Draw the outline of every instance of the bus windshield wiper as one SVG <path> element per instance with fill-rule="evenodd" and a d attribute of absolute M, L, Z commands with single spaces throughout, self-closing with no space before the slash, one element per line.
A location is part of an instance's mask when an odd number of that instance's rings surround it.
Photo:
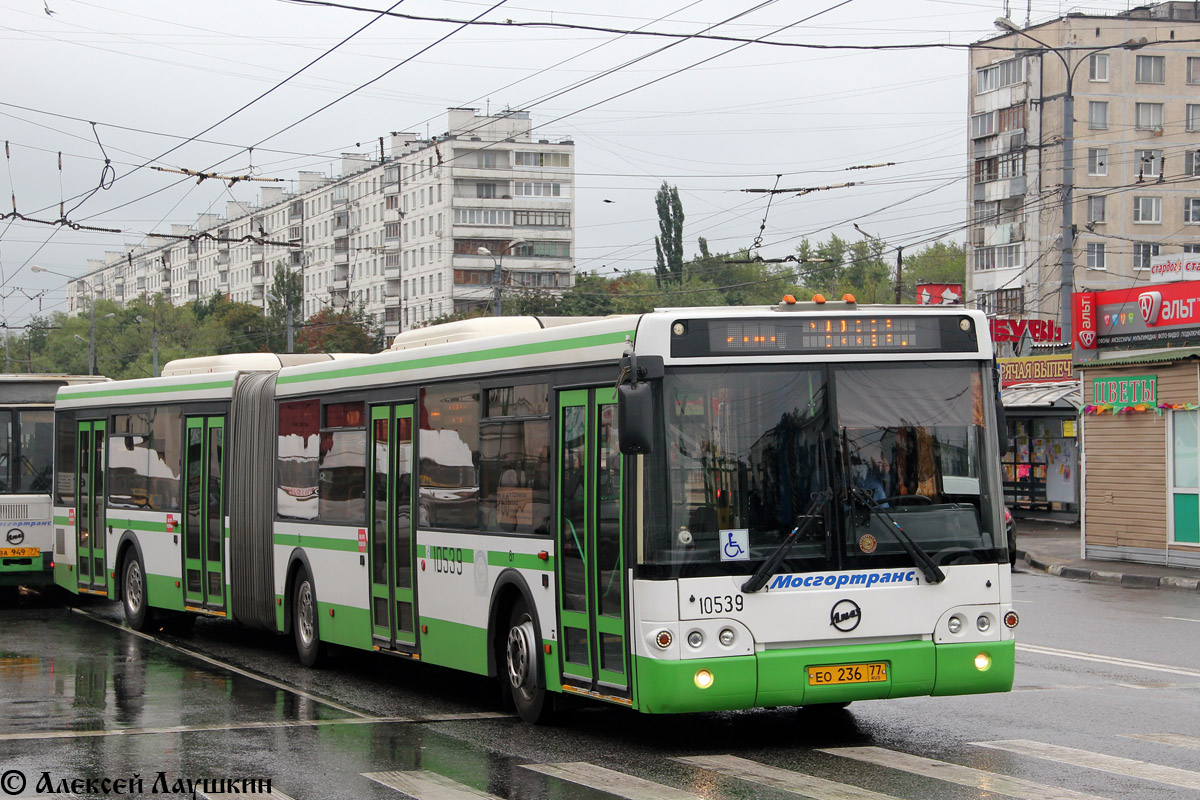
<path fill-rule="evenodd" d="M 886 507 L 880 504 L 867 490 L 855 487 L 850 489 L 852 501 L 866 506 L 870 510 L 880 514 L 889 522 L 888 527 L 904 549 L 922 571 L 928 583 L 935 584 L 945 581 L 945 574 L 927 552 L 917 544 L 888 511 Z"/>
<path fill-rule="evenodd" d="M 741 592 L 750 593 L 759 591 L 774 573 L 796 540 L 808 530 L 819 512 L 828 501 L 832 494 L 829 488 L 812 494 L 812 500 L 802 516 L 801 520 L 778 546 L 772 555 L 762 562 L 752 575 L 741 587 Z"/>

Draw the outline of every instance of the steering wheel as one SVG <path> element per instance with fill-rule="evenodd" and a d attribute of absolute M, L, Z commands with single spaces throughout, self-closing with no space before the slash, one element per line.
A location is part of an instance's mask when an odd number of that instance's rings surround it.
<path fill-rule="evenodd" d="M 908 505 L 929 505 L 933 504 L 933 499 L 927 496 L 926 495 L 901 495 L 886 497 L 877 502 L 881 505 L 885 504 L 901 506 Z"/>
<path fill-rule="evenodd" d="M 955 564 L 981 563 L 971 550 L 967 548 L 959 546 L 952 546 L 939 551 L 932 555 L 932 559 L 934 563 L 940 566 Z"/>

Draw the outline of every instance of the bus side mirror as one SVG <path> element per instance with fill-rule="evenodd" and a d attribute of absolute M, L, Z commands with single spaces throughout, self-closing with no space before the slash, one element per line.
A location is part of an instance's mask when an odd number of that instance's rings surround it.
<path fill-rule="evenodd" d="M 643 381 L 635 385 L 622 384 L 617 387 L 618 425 L 619 448 L 621 453 L 630 455 L 651 453 L 653 449 L 653 419 L 654 411 L 652 386 L 649 382 Z"/>
<path fill-rule="evenodd" d="M 994 399 L 998 446 L 998 452 L 1002 457 L 1008 453 L 1008 444 L 1006 412 L 1002 402 L 1000 389 L 1001 385 L 1001 374 L 999 369 L 993 368 L 993 379 L 995 392 Z"/>

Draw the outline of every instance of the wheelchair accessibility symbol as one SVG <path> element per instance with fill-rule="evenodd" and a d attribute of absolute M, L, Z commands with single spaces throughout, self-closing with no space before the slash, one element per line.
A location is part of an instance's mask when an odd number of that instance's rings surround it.
<path fill-rule="evenodd" d="M 720 561 L 734 561 L 749 560 L 748 529 L 722 529 L 720 533 Z"/>

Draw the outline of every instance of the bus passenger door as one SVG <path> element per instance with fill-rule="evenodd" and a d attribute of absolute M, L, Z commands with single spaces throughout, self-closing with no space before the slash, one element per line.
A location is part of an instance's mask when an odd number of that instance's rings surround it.
<path fill-rule="evenodd" d="M 376 647 L 413 654 L 417 652 L 413 582 L 414 546 L 412 505 L 413 493 L 413 404 L 371 407 L 370 529 L 368 533 L 368 554 L 371 579 L 371 610 L 373 639 Z"/>
<path fill-rule="evenodd" d="M 622 515 L 622 460 L 617 446 L 616 393 L 612 388 L 563 391 L 559 395 L 559 492 L 558 561 L 559 609 L 562 626 L 560 649 L 564 683 L 619 699 L 629 697 L 628 648 L 626 639 Z"/>
<path fill-rule="evenodd" d="M 106 498 L 104 486 L 105 467 L 106 421 L 80 421 L 78 425 L 77 482 L 76 506 L 74 510 L 77 541 L 77 578 L 79 591 L 107 594 L 105 547 L 106 511 Z"/>
<path fill-rule="evenodd" d="M 225 546 L 223 461 L 224 457 L 224 417 L 187 417 L 186 427 L 185 492 L 182 518 L 185 591 L 185 607 L 221 613 L 225 608 L 224 552 Z"/>

